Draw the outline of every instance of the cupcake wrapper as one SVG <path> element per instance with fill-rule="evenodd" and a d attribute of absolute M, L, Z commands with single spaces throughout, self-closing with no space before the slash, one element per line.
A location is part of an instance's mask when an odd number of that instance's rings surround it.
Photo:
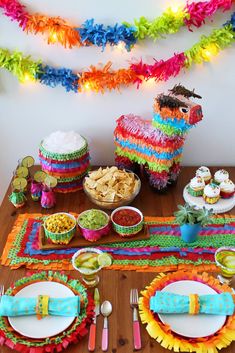
<path fill-rule="evenodd" d="M 221 196 L 215 197 L 211 198 L 213 197 L 208 197 L 205 195 L 203 195 L 203 197 L 206 203 L 210 204 L 214 204 L 217 203 L 220 197 Z"/>
<path fill-rule="evenodd" d="M 194 190 L 190 187 L 188 187 L 188 190 L 189 194 L 195 197 L 198 197 L 203 195 L 203 189 L 195 191 L 196 190 Z"/>
<path fill-rule="evenodd" d="M 220 194 L 221 198 L 226 199 L 232 198 L 234 195 L 234 191 L 229 193 L 230 192 L 225 192 L 221 190 Z"/>
<path fill-rule="evenodd" d="M 211 178 L 207 179 L 204 179 L 204 181 L 206 185 L 210 184 L 211 180 Z"/>

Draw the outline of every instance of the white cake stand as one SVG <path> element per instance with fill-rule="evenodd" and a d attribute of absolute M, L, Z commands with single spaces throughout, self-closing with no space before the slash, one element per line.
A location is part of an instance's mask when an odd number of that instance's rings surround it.
<path fill-rule="evenodd" d="M 208 204 L 204 201 L 203 197 L 195 197 L 189 194 L 187 189 L 189 185 L 189 184 L 185 186 L 183 193 L 183 197 L 185 201 L 186 202 L 191 206 L 195 206 L 198 208 L 203 208 L 203 206 L 208 209 L 213 209 L 213 213 L 217 214 L 220 213 L 225 213 L 231 210 L 235 205 L 235 195 L 231 198 L 227 199 L 222 199 L 222 198 L 216 203 L 212 205 Z"/>

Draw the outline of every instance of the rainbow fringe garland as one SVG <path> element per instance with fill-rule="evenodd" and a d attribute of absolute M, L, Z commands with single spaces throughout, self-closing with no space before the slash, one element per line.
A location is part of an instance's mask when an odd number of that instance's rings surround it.
<path fill-rule="evenodd" d="M 170 283 L 181 280 L 189 280 L 198 281 L 207 284 L 219 293 L 224 292 L 229 292 L 233 294 L 232 290 L 229 286 L 220 284 L 218 280 L 210 276 L 206 273 L 202 273 L 202 275 L 197 274 L 194 270 L 190 272 L 177 272 L 169 274 L 159 274 L 146 289 L 141 292 L 142 296 L 139 301 L 139 310 L 142 323 L 147 324 L 146 329 L 150 336 L 158 342 L 166 349 L 172 350 L 176 352 L 214 353 L 218 353 L 223 348 L 228 347 L 235 338 L 235 313 L 231 316 L 228 317 L 223 327 L 214 335 L 207 337 L 192 339 L 188 339 L 174 333 L 169 326 L 163 324 L 158 317 L 151 312 L 149 307 L 150 297 L 154 295 L 157 290 L 160 290 Z"/>
<path fill-rule="evenodd" d="M 191 2 L 177 8 L 172 7 L 167 9 L 161 16 L 156 18 L 150 22 L 145 16 L 139 19 L 135 19 L 133 25 L 125 22 L 111 26 L 106 26 L 103 24 L 95 24 L 94 19 L 87 20 L 80 26 L 72 26 L 65 20 L 59 17 L 50 17 L 40 14 L 30 14 L 22 4 L 17 0 L 0 0 L 0 8 L 2 8 L 4 15 L 8 16 L 12 21 L 17 21 L 19 25 L 25 32 L 35 34 L 46 34 L 48 44 L 60 43 L 66 48 L 95 45 L 104 49 L 108 45 L 116 45 L 123 43 L 128 51 L 133 47 L 135 43 L 146 38 L 154 40 L 162 38 L 166 35 L 178 32 L 182 26 L 187 26 L 191 32 L 193 26 L 197 28 L 204 24 L 206 19 L 213 16 L 218 10 L 226 11 L 230 10 L 233 4 L 233 0 L 210 0 L 202 2 Z"/>
<path fill-rule="evenodd" d="M 67 286 L 73 291 L 75 295 L 80 295 L 82 304 L 80 315 L 75 319 L 68 329 L 56 336 L 44 339 L 38 340 L 23 337 L 13 330 L 6 317 L 0 317 L 0 346 L 5 345 L 15 351 L 27 353 L 47 353 L 60 352 L 65 349 L 71 344 L 79 342 L 88 332 L 88 327 L 92 320 L 94 314 L 93 310 L 94 306 L 93 301 L 84 286 L 77 280 L 70 278 L 64 274 L 50 271 L 48 272 L 42 272 L 28 275 L 27 277 L 22 278 L 15 282 L 15 284 L 8 289 L 5 294 L 10 295 L 14 295 L 25 286 L 40 281 L 52 281 L 61 283 Z"/>
<path fill-rule="evenodd" d="M 196 243 L 192 244 L 185 243 L 181 240 L 179 227 L 174 222 L 174 217 L 144 217 L 151 235 L 149 239 L 122 243 L 116 243 L 104 245 L 99 248 L 111 254 L 113 258 L 113 265 L 108 269 L 119 270 L 129 270 L 155 272 L 192 269 L 195 268 L 199 271 L 217 271 L 214 259 L 214 254 L 217 248 L 224 246 L 230 246 L 234 244 L 235 240 L 235 216 L 226 215 L 213 217 L 213 224 L 207 227 L 203 228 Z M 32 269 L 39 270 L 72 270 L 71 257 L 77 249 L 74 248 L 61 250 L 40 250 L 39 245 L 39 228 L 43 219 L 42 214 L 23 214 L 18 216 L 12 230 L 7 239 L 6 244 L 1 259 L 2 265 L 8 266 L 12 269 L 16 269 L 22 266 Z"/>
<path fill-rule="evenodd" d="M 234 42 L 235 34 L 235 12 L 229 21 L 221 28 L 213 30 L 209 36 L 202 36 L 199 42 L 194 45 L 188 50 L 181 53 L 175 54 L 167 60 L 154 61 L 152 65 L 145 64 L 142 60 L 138 63 L 131 63 L 128 68 L 121 68 L 117 70 L 112 70 L 110 62 L 102 67 L 97 67 L 91 66 L 89 71 L 74 72 L 66 68 L 57 68 L 41 63 L 41 61 L 33 61 L 30 56 L 24 56 L 20 53 L 16 51 L 11 53 L 6 49 L 0 49 L 0 67 L 6 69 L 18 78 L 20 82 L 33 81 L 37 81 L 51 87 L 61 86 L 65 88 L 67 92 L 72 91 L 77 92 L 89 90 L 102 93 L 106 90 L 120 89 L 123 86 L 138 85 L 153 78 L 157 82 L 162 81 L 166 81 L 171 77 L 177 76 L 183 69 L 190 68 L 193 63 L 201 63 L 205 61 L 209 61 L 222 50 L 230 45 Z"/>

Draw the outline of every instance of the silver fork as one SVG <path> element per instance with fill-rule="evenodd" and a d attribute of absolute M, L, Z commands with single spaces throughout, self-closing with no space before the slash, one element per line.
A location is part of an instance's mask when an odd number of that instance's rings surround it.
<path fill-rule="evenodd" d="M 4 285 L 0 285 L 0 301 L 1 299 L 1 298 L 4 294 Z"/>
<path fill-rule="evenodd" d="M 140 350 L 141 348 L 140 326 L 139 324 L 137 308 L 138 308 L 138 290 L 136 289 L 131 289 L 130 294 L 130 304 L 133 310 L 133 337 L 134 349 L 136 350 Z"/>

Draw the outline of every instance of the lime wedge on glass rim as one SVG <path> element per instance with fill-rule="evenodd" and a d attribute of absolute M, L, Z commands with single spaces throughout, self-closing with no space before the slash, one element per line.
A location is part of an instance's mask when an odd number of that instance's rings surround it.
<path fill-rule="evenodd" d="M 24 178 L 28 177 L 29 172 L 27 167 L 21 166 L 20 166 L 16 169 L 16 173 L 17 177 L 22 178 Z"/>
<path fill-rule="evenodd" d="M 14 190 L 18 190 L 20 191 L 24 190 L 27 185 L 27 180 L 25 178 L 21 178 L 17 177 L 12 181 L 12 185 L 14 189 Z"/>
<path fill-rule="evenodd" d="M 47 176 L 47 174 L 45 172 L 41 171 L 37 171 L 34 175 L 34 177 L 33 177 L 36 182 L 41 183 L 44 181 Z"/>
<path fill-rule="evenodd" d="M 29 168 L 33 166 L 35 162 L 34 158 L 31 156 L 27 156 L 23 158 L 21 164 L 24 168 L 25 167 Z"/>
<path fill-rule="evenodd" d="M 113 260 L 111 256 L 112 255 L 110 255 L 106 253 L 103 253 L 99 254 L 97 259 L 99 266 L 103 267 L 107 267 L 112 265 Z"/>
<path fill-rule="evenodd" d="M 49 175 L 48 174 L 44 180 L 44 184 L 50 188 L 54 188 L 57 184 L 57 179 L 54 177 Z"/>

